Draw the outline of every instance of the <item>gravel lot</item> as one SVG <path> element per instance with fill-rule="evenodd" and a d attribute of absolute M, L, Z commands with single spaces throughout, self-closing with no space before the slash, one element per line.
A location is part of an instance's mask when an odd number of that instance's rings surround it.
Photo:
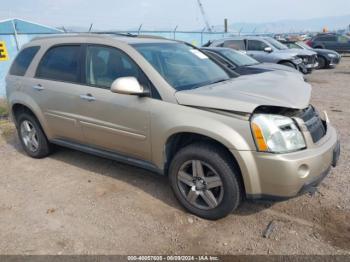
<path fill-rule="evenodd" d="M 7 254 L 350 254 L 350 57 L 343 59 L 342 64 L 335 69 L 317 71 L 308 78 L 313 87 L 313 103 L 321 110 L 327 110 L 329 117 L 340 133 L 342 144 L 342 153 L 339 165 L 321 184 L 317 192 L 287 201 L 278 203 L 260 202 L 245 202 L 237 212 L 224 219 L 215 222 L 203 220 L 189 214 L 181 208 L 173 196 L 166 179 L 143 170 L 68 149 L 61 148 L 48 158 L 41 160 L 34 160 L 24 154 L 11 124 L 4 120 L 0 121 L 0 254 Z M 263 231 L 272 220 L 275 228 L 267 239 L 262 237 Z"/>

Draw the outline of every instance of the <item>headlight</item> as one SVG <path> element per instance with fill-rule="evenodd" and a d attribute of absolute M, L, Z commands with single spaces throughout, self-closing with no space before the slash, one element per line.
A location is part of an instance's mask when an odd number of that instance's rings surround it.
<path fill-rule="evenodd" d="M 284 153 L 296 151 L 302 149 L 306 147 L 304 138 L 302 134 L 294 122 L 291 118 L 278 115 L 261 114 L 257 114 L 252 117 L 251 123 L 251 127 L 258 151 L 276 153 Z"/>
<path fill-rule="evenodd" d="M 336 58 L 338 56 L 334 54 L 328 54 L 328 57 L 332 58 Z"/>
<path fill-rule="evenodd" d="M 300 64 L 304 61 L 300 58 L 295 57 L 293 60 L 294 63 L 296 64 Z"/>

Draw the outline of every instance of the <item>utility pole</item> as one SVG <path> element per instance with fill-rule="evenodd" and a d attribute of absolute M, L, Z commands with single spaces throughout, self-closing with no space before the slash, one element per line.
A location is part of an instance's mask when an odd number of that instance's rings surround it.
<path fill-rule="evenodd" d="M 228 31 L 228 20 L 226 17 L 224 20 L 224 32 L 227 33 Z"/>
<path fill-rule="evenodd" d="M 212 29 L 209 22 L 208 18 L 206 14 L 202 3 L 201 0 L 197 0 L 197 2 L 199 6 L 202 16 L 206 26 L 206 29 L 210 32 L 212 32 Z"/>

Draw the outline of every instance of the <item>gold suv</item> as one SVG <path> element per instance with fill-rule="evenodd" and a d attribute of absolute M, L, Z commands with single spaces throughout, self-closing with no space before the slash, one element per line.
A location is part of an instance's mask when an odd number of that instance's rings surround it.
<path fill-rule="evenodd" d="M 35 39 L 25 46 L 16 58 L 6 79 L 8 100 L 21 143 L 29 156 L 40 159 L 49 155 L 52 143 L 138 166 L 168 176 L 176 197 L 187 210 L 203 218 L 212 219 L 222 218 L 237 208 L 244 198 L 266 198 L 283 199 L 295 196 L 318 184 L 336 164 L 339 154 L 339 144 L 336 130 L 330 125 L 326 113 L 322 118 L 309 103 L 311 88 L 300 75 L 290 72 L 278 71 L 246 76 L 239 76 L 195 48 L 187 44 L 163 39 L 86 34 L 58 36 Z"/>

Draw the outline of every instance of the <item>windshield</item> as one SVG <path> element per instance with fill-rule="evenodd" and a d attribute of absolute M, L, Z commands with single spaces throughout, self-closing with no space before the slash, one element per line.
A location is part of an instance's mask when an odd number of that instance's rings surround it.
<path fill-rule="evenodd" d="M 271 45 L 280 50 L 284 50 L 288 49 L 288 47 L 276 40 L 272 38 L 265 38 L 265 40 L 271 44 Z"/>
<path fill-rule="evenodd" d="M 298 45 L 304 48 L 305 49 L 313 50 L 312 49 L 312 48 L 305 43 L 303 42 L 297 42 L 297 46 Z"/>
<path fill-rule="evenodd" d="M 144 43 L 140 44 L 134 44 L 132 45 L 163 77 L 172 87 L 179 91 L 192 89 L 230 79 L 230 77 L 226 71 L 210 59 L 203 53 L 185 44 L 179 43 Z"/>
<path fill-rule="evenodd" d="M 259 64 L 260 63 L 256 60 L 252 58 L 247 55 L 240 53 L 242 52 L 235 51 L 231 49 L 223 49 L 219 50 L 216 50 L 227 59 L 229 60 L 238 66 L 247 66 Z"/>

